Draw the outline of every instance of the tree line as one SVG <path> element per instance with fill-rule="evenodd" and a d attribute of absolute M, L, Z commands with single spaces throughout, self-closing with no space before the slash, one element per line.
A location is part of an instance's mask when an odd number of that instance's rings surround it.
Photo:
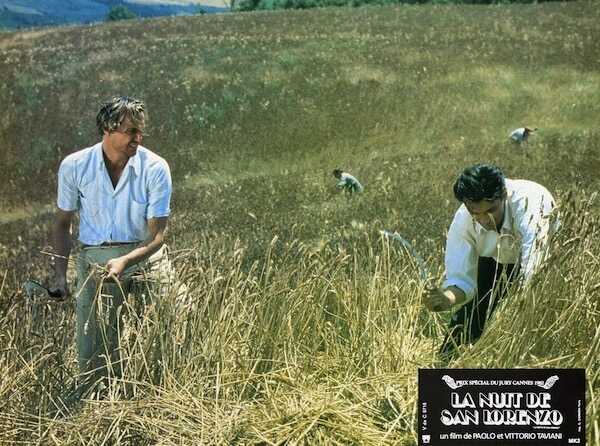
<path fill-rule="evenodd" d="M 576 1 L 574 0 L 229 0 L 225 0 L 228 6 L 231 11 L 275 10 L 276 9 L 304 9 L 322 7 L 348 6 L 353 7 L 372 5 L 413 4 L 478 4 L 482 5 L 489 4 L 524 4 L 539 3 L 551 1 Z M 106 17 L 107 21 L 123 20 L 136 18 L 138 16 L 124 5 L 120 4 L 112 7 Z M 207 13 L 200 6 L 197 13 L 202 14 Z"/>
<path fill-rule="evenodd" d="M 231 9 L 235 11 L 267 10 L 280 9 L 303 9 L 319 7 L 344 6 L 350 6 L 355 7 L 367 5 L 415 4 L 489 4 L 538 3 L 556 0 L 237 0 L 237 3 L 231 5 Z M 573 0 L 561 0 L 564 1 L 575 1 Z"/>
<path fill-rule="evenodd" d="M 106 21 L 113 21 L 133 19 L 139 17 L 134 12 L 129 9 L 126 5 L 122 4 L 118 4 L 111 7 L 105 18 Z M 196 10 L 196 14 L 204 14 L 207 12 L 199 5 Z"/>

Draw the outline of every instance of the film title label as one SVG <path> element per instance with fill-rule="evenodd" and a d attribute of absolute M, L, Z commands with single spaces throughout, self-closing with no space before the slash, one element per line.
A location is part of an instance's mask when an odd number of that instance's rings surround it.
<path fill-rule="evenodd" d="M 419 445 L 459 445 L 463 446 L 492 445 L 501 445 L 503 441 L 511 445 L 536 445 L 553 446 L 585 443 L 585 373 L 583 369 L 420 369 L 419 374 Z"/>

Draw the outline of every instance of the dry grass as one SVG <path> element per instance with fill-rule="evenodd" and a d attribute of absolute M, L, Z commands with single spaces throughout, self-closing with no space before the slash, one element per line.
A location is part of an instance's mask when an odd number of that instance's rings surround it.
<path fill-rule="evenodd" d="M 380 240 L 379 229 L 397 230 L 413 242 L 434 271 L 440 271 L 445 230 L 456 207 L 450 186 L 463 166 L 482 161 L 498 163 L 511 178 L 528 178 L 546 185 L 561 201 L 564 223 L 552 257 L 530 289 L 512 295 L 476 346 L 465 349 L 452 367 L 585 367 L 587 371 L 588 436 L 590 445 L 600 445 L 599 292 L 598 203 L 590 198 L 598 183 L 600 133 L 596 129 L 600 10 L 590 2 L 492 7 L 399 7 L 242 14 L 144 21 L 144 26 L 128 23 L 0 36 L 0 96 L 4 105 L 0 134 L 3 208 L 21 209 L 0 221 L 0 444 L 415 444 L 416 369 L 434 366 L 445 323 L 423 309 L 416 267 L 404 253 Z M 139 318 L 132 309 L 122 347 L 129 359 L 123 380 L 113 383 L 106 399 L 89 399 L 67 411 L 61 401 L 76 379 L 73 303 L 28 307 L 19 286 L 26 277 L 47 278 L 50 268 L 46 252 L 50 216 L 37 206 L 35 215 L 23 203 L 53 204 L 56 166 L 63 155 L 93 142 L 96 104 L 117 92 L 144 97 L 150 106 L 151 135 L 146 144 L 163 155 L 173 167 L 175 190 L 169 238 L 176 253 L 177 281 L 188 285 L 190 309 L 176 310 L 177 283 Z M 341 165 L 365 183 L 365 193 L 350 200 L 335 194 L 330 170 Z M 508 130 L 527 123 L 541 128 L 524 151 L 507 142 Z"/>
<path fill-rule="evenodd" d="M 200 255 L 194 250 L 180 252 L 178 282 L 138 319 L 132 314 L 122 345 L 128 359 L 123 379 L 113 383 L 105 400 L 86 399 L 79 405 L 65 410 L 60 399 L 74 379 L 71 333 L 72 310 L 68 305 L 46 312 L 41 326 L 22 316 L 29 310 L 21 299 L 4 312 L 0 363 L 5 372 L 0 382 L 0 443 L 68 444 L 415 444 L 416 374 L 418 368 L 436 366 L 436 351 L 444 330 L 440 319 L 422 309 L 416 267 L 405 254 L 383 240 L 369 240 L 366 233 L 362 243 L 344 254 L 295 242 L 274 254 L 279 241 L 274 238 L 262 262 L 245 265 L 245 248 L 238 243 L 229 249 L 210 247 Z M 591 444 L 597 444 L 600 336 L 598 329 L 600 284 L 600 249 L 595 241 L 600 234 L 595 201 L 581 196 L 562 197 L 563 228 L 553 243 L 553 256 L 546 262 L 531 288 L 512 294 L 490 324 L 483 338 L 475 346 L 463 348 L 462 355 L 449 367 L 584 367 L 587 372 L 588 433 Z M 175 288 L 182 281 L 189 287 L 188 309 L 177 312 Z M 370 256 L 361 255 L 360 248 L 370 250 Z M 39 337 L 31 337 L 35 328 Z"/>

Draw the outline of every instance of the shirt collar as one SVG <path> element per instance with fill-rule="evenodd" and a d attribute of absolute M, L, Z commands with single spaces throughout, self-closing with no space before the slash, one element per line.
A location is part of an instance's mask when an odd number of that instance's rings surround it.
<path fill-rule="evenodd" d="M 129 159 L 126 165 L 126 169 L 129 166 L 133 167 L 135 173 L 138 177 L 141 172 L 141 158 L 139 154 L 140 146 L 138 146 L 138 149 L 135 155 Z M 102 142 L 100 142 L 94 147 L 96 160 L 95 161 L 96 169 L 101 169 L 105 168 L 104 159 L 102 149 Z"/>
<path fill-rule="evenodd" d="M 502 227 L 500 232 L 514 232 L 514 220 L 513 209 L 511 205 L 513 199 L 514 191 L 511 180 L 506 179 L 505 185 L 507 193 L 504 206 L 504 218 Z"/>
<path fill-rule="evenodd" d="M 95 164 L 96 170 L 100 170 L 105 167 L 104 166 L 104 162 L 102 150 L 102 142 L 99 142 L 94 148 Z"/>
<path fill-rule="evenodd" d="M 504 233 L 511 232 L 512 230 L 512 214 L 511 209 L 509 205 L 509 197 L 507 196 L 504 201 L 504 207 L 503 222 L 500 231 L 500 233 Z"/>
<path fill-rule="evenodd" d="M 508 198 L 504 202 L 504 216 L 502 219 L 502 225 L 500 228 L 500 233 L 503 233 L 512 231 L 512 214 L 510 210 L 510 206 L 508 204 Z M 479 234 L 490 231 L 498 233 L 498 231 L 492 231 L 491 229 L 487 229 L 482 226 L 472 217 L 471 217 L 475 231 Z"/>
<path fill-rule="evenodd" d="M 141 146 L 138 145 L 138 147 L 136 153 L 133 157 L 128 160 L 128 165 L 132 166 L 137 177 L 141 174 L 141 163 L 140 150 Z"/>

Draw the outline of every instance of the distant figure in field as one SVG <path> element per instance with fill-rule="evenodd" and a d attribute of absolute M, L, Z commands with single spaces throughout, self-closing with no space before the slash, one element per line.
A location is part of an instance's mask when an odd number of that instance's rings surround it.
<path fill-rule="evenodd" d="M 340 169 L 333 169 L 333 176 L 339 180 L 336 186 L 337 188 L 342 189 L 346 192 L 351 194 L 355 193 L 359 193 L 363 192 L 364 188 L 361 184 L 355 177 L 348 173 Z"/>
<path fill-rule="evenodd" d="M 557 227 L 557 222 L 551 218 L 555 208 L 554 198 L 546 188 L 532 181 L 507 179 L 498 167 L 487 164 L 478 164 L 465 169 L 459 176 L 454 185 L 454 195 L 461 204 L 448 230 L 445 256 L 446 276 L 442 287 L 429 289 L 424 301 L 430 311 L 445 311 L 457 306 L 461 306 L 452 316 L 449 326 L 449 332 L 440 350 L 442 358 L 451 358 L 455 353 L 455 347 L 462 344 L 475 342 L 482 334 L 487 320 L 505 294 L 509 285 L 516 281 L 526 285 L 546 256 L 549 236 Z"/>
<path fill-rule="evenodd" d="M 530 135 L 539 129 L 535 128 L 525 127 L 523 127 L 513 130 L 509 135 L 510 139 L 518 143 L 527 142 Z"/>

